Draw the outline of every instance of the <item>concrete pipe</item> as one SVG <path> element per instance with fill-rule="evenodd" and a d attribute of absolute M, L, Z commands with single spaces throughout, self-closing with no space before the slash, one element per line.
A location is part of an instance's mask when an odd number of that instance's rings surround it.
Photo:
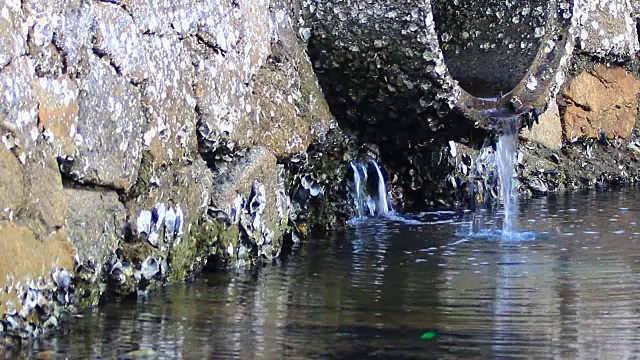
<path fill-rule="evenodd" d="M 415 138 L 417 133 L 433 137 L 433 133 L 473 126 L 487 128 L 491 125 L 486 112 L 510 114 L 523 113 L 533 110 L 542 111 L 564 80 L 563 70 L 573 49 L 573 4 L 568 0 L 430 0 L 355 1 L 343 0 L 307 0 L 306 12 L 311 24 L 312 32 L 309 48 L 320 81 L 333 112 L 344 125 L 358 130 L 365 135 L 364 140 L 381 142 L 393 135 L 397 141 Z M 398 130 L 409 130 L 414 133 L 399 137 Z"/>

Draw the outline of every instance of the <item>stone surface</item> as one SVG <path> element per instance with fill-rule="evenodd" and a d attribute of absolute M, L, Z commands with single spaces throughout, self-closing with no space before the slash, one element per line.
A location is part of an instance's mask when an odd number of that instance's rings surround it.
<path fill-rule="evenodd" d="M 0 144 L 0 218 L 9 220 L 23 205 L 25 197 L 24 190 L 25 192 L 21 165 L 17 158 L 3 145 Z"/>
<path fill-rule="evenodd" d="M 21 11 L 19 2 L 4 2 L 0 7 L 0 69 L 1 69 L 13 60 L 26 52 L 26 37 L 22 32 L 20 26 Z"/>
<path fill-rule="evenodd" d="M 326 132 L 333 117 L 319 87 L 309 59 L 297 39 L 288 14 L 282 10 L 275 10 L 273 24 L 276 34 L 270 41 L 271 56 L 263 64 L 262 52 L 251 55 L 256 61 L 242 65 L 236 59 L 246 55 L 225 53 L 211 49 L 219 46 L 217 42 L 213 45 L 205 43 L 191 43 L 190 48 L 196 61 L 196 81 L 195 88 L 201 122 L 198 129 L 202 145 L 214 155 L 209 155 L 219 161 L 221 157 L 219 148 L 229 147 L 223 153 L 233 153 L 237 147 L 260 146 L 268 147 L 278 158 L 289 157 L 307 148 L 313 139 Z M 246 85 L 243 74 L 249 76 L 259 64 L 263 65 Z M 238 65 L 247 71 L 238 73 Z M 214 32 L 209 32 L 208 37 L 213 38 Z"/>
<path fill-rule="evenodd" d="M 196 100 L 192 85 L 194 69 L 180 40 L 175 36 L 149 36 L 146 46 L 150 60 L 150 65 L 155 71 L 151 72 L 148 81 L 143 84 L 141 88 L 142 99 L 146 118 L 149 123 L 143 137 L 144 145 L 149 148 L 155 159 L 157 164 L 168 164 L 176 161 L 194 158 L 193 154 L 197 149 L 197 139 L 195 131 L 197 117 L 196 110 Z"/>
<path fill-rule="evenodd" d="M 130 0 L 129 5 L 134 21 L 139 28 L 146 33 L 165 34 L 176 32 L 181 35 L 188 35 L 196 32 L 198 21 L 203 18 L 213 4 L 206 2 L 193 0 L 179 1 L 159 0 L 161 1 L 147 0 Z M 221 4 L 226 4 L 226 2 L 221 2 Z"/>
<path fill-rule="evenodd" d="M 142 36 L 139 32 L 130 15 L 122 8 L 114 4 L 102 2 L 98 2 L 95 6 L 94 12 L 97 24 L 96 29 L 96 40 L 94 46 L 94 50 L 100 54 L 107 55 L 115 67 L 128 79 L 134 82 L 138 83 L 149 77 L 148 53 L 142 49 L 144 49 Z"/>
<path fill-rule="evenodd" d="M 230 141 L 242 147 L 249 145 L 254 134 L 249 125 L 255 117 L 255 105 L 250 94 L 250 90 L 245 84 L 240 73 L 236 71 L 237 65 L 233 56 L 227 57 L 220 52 L 212 49 L 202 43 L 193 41 L 188 44 L 191 51 L 196 70 L 194 89 L 198 105 L 198 113 L 200 122 L 199 131 L 206 141 L 204 145 L 214 151 L 224 142 Z"/>
<path fill-rule="evenodd" d="M 543 145 L 548 148 L 557 150 L 561 148 L 563 132 L 558 105 L 554 98 L 551 105 L 539 118 L 539 124 L 534 124 L 530 131 L 526 126 L 521 131 L 520 136 L 526 139 Z"/>
<path fill-rule="evenodd" d="M 77 130 L 75 135 L 76 151 L 74 157 L 63 166 L 63 171 L 78 182 L 96 184 L 125 190 L 130 188 L 136 180 L 142 154 L 142 129 L 145 122 L 141 107 L 139 91 L 121 77 L 117 73 L 106 61 L 93 56 L 90 58 L 91 70 L 86 77 L 78 81 L 80 92 Z"/>
<path fill-rule="evenodd" d="M 60 26 L 56 30 L 54 40 L 55 45 L 60 49 L 64 57 L 67 71 L 72 72 L 77 72 L 80 63 L 92 47 L 91 40 L 95 35 L 94 6 L 94 2 L 82 2 L 82 4 L 76 8 L 69 8 L 63 15 Z"/>
<path fill-rule="evenodd" d="M 636 26 L 636 21 L 633 17 L 634 8 L 628 0 L 589 0 L 577 3 L 575 16 L 580 26 L 579 36 L 577 36 L 578 48 L 582 51 L 591 55 L 604 58 L 623 59 L 633 56 L 640 48 Z"/>
<path fill-rule="evenodd" d="M 124 237 L 126 214 L 125 206 L 118 200 L 118 195 L 114 192 L 85 189 L 65 189 L 64 193 L 68 203 L 69 210 L 65 220 L 66 230 L 69 238 L 76 249 L 80 261 L 84 262 L 92 259 L 97 264 L 103 264 L 107 262 L 107 257 L 117 249 L 119 243 Z"/>
<path fill-rule="evenodd" d="M 321 136 L 328 131 L 333 118 L 318 83 L 307 55 L 300 44 L 289 23 L 283 20 L 278 27 L 278 41 L 273 44 L 273 53 L 268 62 L 263 66 L 255 77 L 253 85 L 253 92 L 257 115 L 254 134 L 254 144 L 267 147 L 279 158 L 289 157 L 306 150 L 315 138 Z"/>
<path fill-rule="evenodd" d="M 64 226 L 64 221 L 67 211 L 67 203 L 63 191 L 62 181 L 57 162 L 51 148 L 45 144 L 38 144 L 37 148 L 27 160 L 23 168 L 23 173 L 26 196 L 24 206 L 17 214 L 17 222 L 28 225 L 32 230 L 38 239 L 44 239 Z"/>
<path fill-rule="evenodd" d="M 208 157 L 219 156 L 219 146 L 224 153 L 233 153 L 235 148 L 249 146 L 260 142 L 261 128 L 257 127 L 258 118 L 256 101 L 252 94 L 253 89 L 252 78 L 270 54 L 274 23 L 267 2 L 253 1 L 255 2 L 224 2 L 213 4 L 199 23 L 198 30 L 198 42 L 189 42 L 189 46 L 196 69 L 195 93 L 197 98 L 201 125 L 199 129 L 203 139 L 202 144 L 214 154 Z"/>
<path fill-rule="evenodd" d="M 62 20 L 62 13 L 70 4 L 73 0 L 24 0 L 23 5 L 25 24 L 28 28 L 30 45 L 37 47 L 44 47 L 49 45 L 53 39 L 55 30 L 60 24 Z"/>
<path fill-rule="evenodd" d="M 64 65 L 63 58 L 55 45 L 50 42 L 46 45 L 41 47 L 37 47 L 30 42 L 28 44 L 28 52 L 31 58 L 34 62 L 36 73 L 39 77 L 49 77 L 54 78 L 63 74 L 64 70 Z"/>
<path fill-rule="evenodd" d="M 11 64 L 0 71 L 0 116 L 0 126 L 9 132 L 2 137 L 2 142 L 9 148 L 21 154 L 20 158 L 22 163 L 31 151 L 39 135 L 37 127 L 37 117 L 38 105 L 37 100 L 33 93 L 33 83 L 35 71 L 33 61 L 29 58 L 24 56 L 14 60 Z"/>
<path fill-rule="evenodd" d="M 246 2 L 222 2 L 212 5 L 199 24 L 198 34 L 207 44 L 223 53 L 235 65 L 235 69 L 243 83 L 247 83 L 266 59 L 270 52 L 271 39 L 274 21 L 271 17 L 277 14 L 269 14 L 269 1 L 248 1 Z M 286 13 L 281 10 L 280 18 L 284 17 Z"/>
<path fill-rule="evenodd" d="M 600 64 L 595 70 L 582 72 L 569 82 L 562 95 L 567 104 L 562 114 L 562 120 L 565 138 L 570 141 L 587 138 L 599 138 L 601 129 L 603 129 L 608 139 L 629 137 L 636 121 L 638 101 L 637 96 L 640 92 L 640 82 L 631 74 L 620 67 L 608 67 Z"/>
<path fill-rule="evenodd" d="M 52 151 L 47 145 L 39 144 L 23 164 L 9 151 L 4 146 L 0 144 L 0 168 L 3 170 L 0 175 L 0 219 L 11 220 L 21 225 L 30 227 L 36 238 L 43 241 L 64 226 L 64 217 L 67 211 L 67 204 L 62 192 L 62 182 L 57 163 Z"/>
<path fill-rule="evenodd" d="M 42 280 L 43 309 L 25 308 L 19 315 L 9 314 L 19 324 L 10 332 L 25 337 L 37 334 L 65 311 L 97 304 L 105 291 L 124 296 L 143 292 L 164 281 L 181 281 L 206 265 L 214 255 L 223 266 L 243 266 L 279 256 L 285 232 L 289 231 L 290 205 L 284 165 L 279 164 L 320 140 L 335 123 L 316 80 L 312 67 L 289 13 L 290 1 L 225 1 L 221 2 L 124 0 L 102 1 L 66 0 L 12 0 L 0 6 L 0 171 L 0 235 L 14 237 L 35 250 L 38 244 L 64 244 L 64 273 L 54 267 Z M 30 285 L 12 291 L 20 298 Z"/>
<path fill-rule="evenodd" d="M 45 139 L 53 145 L 55 156 L 64 157 L 72 156 L 75 152 L 75 137 L 77 128 L 78 116 L 78 90 L 75 81 L 67 76 L 61 76 L 55 79 L 45 78 L 39 78 L 35 79 L 33 87 L 34 93 L 39 101 L 38 116 L 38 123 L 39 129 L 43 134 Z"/>

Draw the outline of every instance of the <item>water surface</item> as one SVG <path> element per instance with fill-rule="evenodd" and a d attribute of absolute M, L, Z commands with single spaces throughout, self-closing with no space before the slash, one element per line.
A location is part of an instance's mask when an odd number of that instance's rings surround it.
<path fill-rule="evenodd" d="M 638 189 L 625 191 L 571 194 L 521 201 L 515 227 L 523 236 L 504 239 L 498 233 L 501 214 L 483 212 L 433 212 L 408 215 L 411 221 L 396 218 L 359 221 L 346 231 L 316 237 L 278 262 L 253 271 L 235 271 L 206 274 L 191 283 L 166 287 L 149 295 L 149 300 L 107 304 L 67 323 L 64 328 L 38 342 L 33 354 L 46 350 L 74 358 L 113 358 L 138 349 L 151 349 L 161 358 L 425 358 L 493 357 L 628 358 L 640 355 L 640 193 Z"/>

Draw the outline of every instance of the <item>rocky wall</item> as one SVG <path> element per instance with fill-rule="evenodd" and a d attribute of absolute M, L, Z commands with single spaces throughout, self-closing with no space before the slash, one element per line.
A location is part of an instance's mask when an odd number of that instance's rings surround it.
<path fill-rule="evenodd" d="M 497 200 L 494 148 L 500 129 L 495 126 L 500 117 L 518 117 L 523 122 L 516 164 L 521 192 L 544 193 L 565 188 L 603 187 L 640 181 L 640 135 L 637 118 L 640 71 L 637 28 L 638 4 L 625 0 L 603 1 L 464 2 L 403 0 L 349 2 L 337 0 L 182 1 L 120 0 L 0 0 L 0 279 L 0 333 L 27 337 L 40 334 L 68 314 L 99 303 L 104 297 L 143 296 L 157 284 L 184 280 L 207 266 L 246 266 L 278 257 L 286 238 L 298 243 L 313 228 L 333 229 L 354 217 L 351 160 L 381 161 L 397 209 L 430 206 L 472 206 Z"/>
<path fill-rule="evenodd" d="M 304 154 L 311 144 L 319 142 L 335 124 L 306 53 L 305 37 L 298 34 L 297 7 L 287 1 L 191 1 L 5 0 L 0 2 L 0 272 L 0 332 L 21 337 L 36 336 L 68 314 L 98 303 L 107 296 L 144 296 L 151 287 L 169 281 L 181 281 L 209 265 L 236 267 L 272 259 L 280 254 L 293 212 L 289 194 L 292 168 L 285 166 L 291 158 Z"/>

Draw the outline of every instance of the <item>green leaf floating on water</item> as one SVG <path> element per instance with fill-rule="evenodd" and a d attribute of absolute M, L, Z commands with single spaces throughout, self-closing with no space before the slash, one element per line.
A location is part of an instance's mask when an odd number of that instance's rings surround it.
<path fill-rule="evenodd" d="M 423 340 L 431 340 L 435 338 L 437 334 L 437 332 L 433 330 L 428 330 L 430 331 L 426 331 L 421 335 L 420 339 Z"/>

